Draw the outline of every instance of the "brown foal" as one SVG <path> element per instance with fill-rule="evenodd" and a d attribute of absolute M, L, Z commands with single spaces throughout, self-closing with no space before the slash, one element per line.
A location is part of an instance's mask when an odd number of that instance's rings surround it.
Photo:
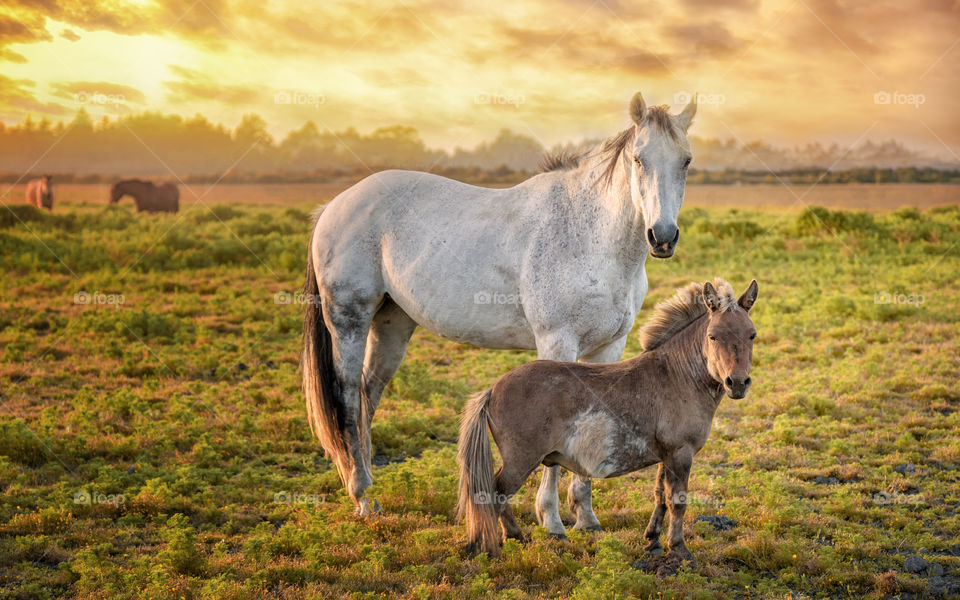
<path fill-rule="evenodd" d="M 469 550 L 499 554 L 501 542 L 498 520 L 504 537 L 523 538 L 508 502 L 538 465 L 560 465 L 585 477 L 600 478 L 620 476 L 659 463 L 655 495 L 655 508 L 645 532 L 649 551 L 658 553 L 664 515 L 669 510 L 668 554 L 660 560 L 674 563 L 693 558 L 684 543 L 683 529 L 687 484 L 693 458 L 706 442 L 716 410 L 724 392 L 733 399 L 743 398 L 749 388 L 753 342 L 756 332 L 749 315 L 759 293 L 756 281 L 737 299 L 727 281 L 716 279 L 713 283 L 689 284 L 672 298 L 659 304 L 640 334 L 645 351 L 632 359 L 608 364 L 544 361 L 532 361 L 505 374 L 489 389 L 473 396 L 466 405 L 457 449 L 460 467 L 459 510 L 466 520 Z M 503 466 L 494 474 L 488 427 L 501 454 Z"/>

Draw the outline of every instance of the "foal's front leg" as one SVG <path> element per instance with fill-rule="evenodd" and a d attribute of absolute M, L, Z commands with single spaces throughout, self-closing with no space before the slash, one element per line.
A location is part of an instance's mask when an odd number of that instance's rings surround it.
<path fill-rule="evenodd" d="M 665 467 L 661 461 L 658 469 L 654 493 L 655 499 L 654 509 L 649 522 L 644 533 L 644 537 L 649 541 L 644 549 L 654 555 L 658 555 L 662 553 L 662 548 L 660 540 L 664 516 L 667 509 L 664 493 L 664 481 Z"/>
<path fill-rule="evenodd" d="M 692 560 L 693 556 L 686 547 L 683 534 L 683 520 L 688 500 L 687 493 L 688 480 L 690 471 L 692 465 L 693 451 L 691 447 L 683 447 L 662 463 L 665 472 L 666 490 L 669 496 L 666 500 L 670 513 L 670 522 L 668 534 L 668 557 L 675 557 L 681 560 Z"/>

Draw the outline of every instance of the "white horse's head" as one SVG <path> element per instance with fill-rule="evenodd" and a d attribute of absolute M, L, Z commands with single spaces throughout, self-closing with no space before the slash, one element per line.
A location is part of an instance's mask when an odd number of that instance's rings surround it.
<path fill-rule="evenodd" d="M 686 134 L 696 111 L 696 97 L 677 115 L 670 115 L 666 106 L 656 106 L 648 109 L 639 91 L 630 102 L 630 114 L 634 124 L 632 142 L 626 144 L 624 152 L 631 165 L 630 191 L 633 204 L 642 213 L 645 229 L 644 234 L 653 256 L 659 258 L 668 258 L 673 255 L 679 236 L 677 217 L 683 201 L 687 172 L 692 156 Z"/>

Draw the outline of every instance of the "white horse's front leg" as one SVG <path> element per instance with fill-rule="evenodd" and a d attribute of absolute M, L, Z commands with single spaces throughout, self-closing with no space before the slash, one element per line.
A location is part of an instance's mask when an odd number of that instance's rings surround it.
<path fill-rule="evenodd" d="M 542 526 L 548 529 L 550 535 L 557 538 L 566 539 L 565 528 L 559 513 L 559 488 L 560 466 L 545 467 L 543 477 L 537 492 L 535 507 L 538 521 Z M 579 342 L 578 337 L 569 330 L 561 330 L 537 337 L 538 359 L 573 362 L 577 360 Z"/>
<path fill-rule="evenodd" d="M 574 474 L 568 489 L 568 504 L 576 519 L 574 529 L 594 531 L 603 530 L 592 508 L 592 484 L 591 479 Z M 585 362 L 594 362 L 598 363 L 615 362 L 621 358 L 626 344 L 626 336 L 625 336 L 580 359 Z"/>
<path fill-rule="evenodd" d="M 560 466 L 544 467 L 544 474 L 537 492 L 536 501 L 536 515 L 539 522 L 543 527 L 547 528 L 551 537 L 566 539 L 565 527 L 560 517 L 559 510 L 559 499 L 558 488 L 560 473 Z"/>

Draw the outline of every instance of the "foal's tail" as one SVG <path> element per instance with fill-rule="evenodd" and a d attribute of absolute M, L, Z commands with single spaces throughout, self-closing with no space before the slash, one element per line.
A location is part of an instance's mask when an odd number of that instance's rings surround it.
<path fill-rule="evenodd" d="M 466 404 L 460 428 L 458 446 L 458 461 L 460 469 L 458 518 L 465 518 L 467 529 L 467 546 L 472 551 L 486 552 L 491 556 L 498 555 L 500 550 L 496 489 L 494 481 L 493 460 L 488 435 L 488 406 L 491 396 L 491 389 L 472 395 Z"/>
<path fill-rule="evenodd" d="M 317 280 L 312 257 L 312 250 L 308 250 L 304 295 L 306 309 L 303 327 L 301 364 L 308 420 L 312 432 L 316 435 L 327 454 L 337 466 L 342 483 L 346 486 L 346 479 L 349 475 L 341 465 L 349 456 L 345 439 L 345 410 L 334 365 L 331 335 L 325 324 Z"/>

